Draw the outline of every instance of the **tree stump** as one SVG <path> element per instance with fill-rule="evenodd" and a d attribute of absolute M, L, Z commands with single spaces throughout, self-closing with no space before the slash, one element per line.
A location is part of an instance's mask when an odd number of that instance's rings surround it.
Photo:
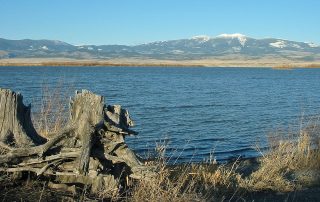
<path fill-rule="evenodd" d="M 27 107 L 23 104 L 21 95 L 11 91 L 0 89 L 0 147 L 8 151 L 6 154 L 0 155 L 0 171 L 13 172 L 22 172 L 26 171 L 35 173 L 36 175 L 53 176 L 58 183 L 91 185 L 93 193 L 106 188 L 114 193 L 119 188 L 118 183 L 124 183 L 128 177 L 138 179 L 155 176 L 155 172 L 152 171 L 139 160 L 132 150 L 129 149 L 124 140 L 126 135 L 136 135 L 137 133 L 129 128 L 134 125 L 127 110 L 123 109 L 120 105 L 108 106 L 104 103 L 104 98 L 89 91 L 76 92 L 75 97 L 70 100 L 70 117 L 66 126 L 56 133 L 51 135 L 51 138 L 46 139 L 37 133 L 32 124 L 30 116 L 30 105 Z"/>
<path fill-rule="evenodd" d="M 94 94 L 88 91 L 82 91 L 82 93 L 76 92 L 75 98 L 71 100 L 70 105 L 70 124 L 77 126 L 74 131 L 74 137 L 75 139 L 73 147 L 81 146 L 81 153 L 79 159 L 79 173 L 86 175 L 88 171 L 89 165 L 89 161 L 91 153 L 91 149 L 94 143 L 93 137 L 94 139 L 96 135 L 95 130 L 102 126 L 104 108 L 105 106 L 103 97 Z"/>
<path fill-rule="evenodd" d="M 45 139 L 38 135 L 35 130 L 32 123 L 30 115 L 31 105 L 27 106 L 23 105 L 23 97 L 21 94 L 13 92 L 9 90 L 5 89 L 0 89 L 0 141 L 13 146 L 19 147 L 23 146 L 24 147 L 28 147 L 38 145 L 44 143 Z"/>

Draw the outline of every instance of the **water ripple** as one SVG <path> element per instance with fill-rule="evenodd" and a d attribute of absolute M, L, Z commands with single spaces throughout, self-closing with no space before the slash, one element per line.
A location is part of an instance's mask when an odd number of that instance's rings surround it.
<path fill-rule="evenodd" d="M 320 69 L 301 69 L 293 71 L 277 71 L 269 69 L 233 68 L 185 68 L 101 67 L 0 67 L 0 87 L 19 91 L 24 95 L 25 103 L 33 101 L 34 113 L 41 106 L 37 102 L 41 97 L 41 90 L 44 84 L 54 87 L 62 83 L 63 88 L 71 97 L 76 89 L 87 89 L 105 96 L 107 104 L 120 104 L 128 108 L 136 124 L 135 130 L 141 133 L 135 138 L 127 138 L 128 145 L 142 155 L 153 150 L 161 140 L 166 140 L 168 149 L 167 154 L 170 158 L 185 162 L 194 161 L 201 161 L 209 157 L 212 150 L 218 159 L 225 159 L 239 155 L 251 156 L 260 155 L 252 148 L 258 141 L 262 147 L 266 146 L 266 135 L 280 128 L 285 128 L 293 124 L 300 124 L 302 113 L 304 118 L 319 116 L 320 96 Z"/>

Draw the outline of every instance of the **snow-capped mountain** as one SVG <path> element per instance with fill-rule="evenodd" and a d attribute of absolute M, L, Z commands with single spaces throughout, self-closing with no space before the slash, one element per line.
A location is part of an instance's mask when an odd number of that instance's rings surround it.
<path fill-rule="evenodd" d="M 320 46 L 314 43 L 308 42 L 299 42 L 282 39 L 271 38 L 257 39 L 237 33 L 235 34 L 223 34 L 212 37 L 204 35 L 196 36 L 186 39 L 159 41 L 133 46 L 119 45 L 81 45 L 75 46 L 61 41 L 45 40 L 12 40 L 0 39 L 0 58 L 38 57 L 58 57 L 81 58 L 130 58 L 130 57 L 176 60 L 193 59 L 201 59 L 222 57 L 226 58 L 239 57 L 251 58 L 276 57 L 281 57 L 289 59 L 309 61 L 320 59 Z"/>
<path fill-rule="evenodd" d="M 232 39 L 237 39 L 242 46 L 244 47 L 247 40 L 247 37 L 246 36 L 242 34 L 237 33 L 235 34 L 222 34 L 217 36 L 217 38 L 229 39 L 234 40 Z"/>

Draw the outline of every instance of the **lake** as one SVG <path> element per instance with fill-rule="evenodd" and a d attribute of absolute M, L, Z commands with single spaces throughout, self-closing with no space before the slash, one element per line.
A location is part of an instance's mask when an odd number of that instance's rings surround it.
<path fill-rule="evenodd" d="M 219 161 L 238 156 L 250 157 L 260 155 L 254 148 L 258 143 L 262 148 L 266 146 L 267 134 L 279 131 L 299 130 L 300 124 L 319 116 L 320 110 L 320 69 L 309 69 L 277 70 L 265 68 L 210 68 L 190 67 L 186 68 L 176 67 L 59 67 L 0 67 L 0 88 L 8 88 L 23 93 L 25 104 L 38 99 L 44 86 L 53 86 L 62 85 L 72 97 L 75 89 L 86 89 L 105 96 L 107 104 L 119 104 L 128 109 L 137 126 L 133 129 L 139 132 L 139 136 L 127 138 L 128 145 L 143 157 L 153 152 L 157 142 L 166 143 L 168 155 L 172 161 L 186 162 L 207 160 L 212 152 Z M 35 111 L 40 107 L 34 102 L 33 107 Z"/>

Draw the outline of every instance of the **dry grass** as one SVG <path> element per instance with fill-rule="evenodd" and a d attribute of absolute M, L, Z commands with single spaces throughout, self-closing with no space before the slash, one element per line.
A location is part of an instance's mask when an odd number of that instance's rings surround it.
<path fill-rule="evenodd" d="M 0 146 L 0 155 L 2 155 L 6 154 L 9 150 L 5 148 Z"/>
<path fill-rule="evenodd" d="M 200 195 L 197 191 L 196 180 L 191 176 L 186 173 L 173 177 L 168 169 L 164 169 L 166 170 L 162 170 L 156 178 L 152 180 L 143 180 L 139 182 L 134 186 L 132 190 L 131 195 L 128 199 L 130 201 L 188 201 L 192 200 L 193 201 L 204 201 L 204 198 L 200 196 Z"/>
<path fill-rule="evenodd" d="M 61 58 L 20 58 L 0 59 L 0 66 L 128 66 L 128 67 L 132 66 L 167 67 L 171 66 L 180 67 L 249 67 L 279 67 L 283 66 L 313 68 L 320 68 L 320 63 L 318 58 L 312 62 L 307 62 L 303 60 L 294 60 L 287 58 L 275 57 L 267 56 L 259 59 L 255 58 L 250 58 L 233 55 L 229 57 L 218 57 L 202 59 L 192 60 L 193 59 L 180 60 L 141 58 L 128 58 L 106 59 L 83 59 Z"/>
<path fill-rule="evenodd" d="M 272 191 L 285 193 L 317 185 L 320 181 L 320 138 L 318 127 L 312 127 L 308 126 L 296 136 L 293 135 L 279 138 L 270 138 L 270 146 L 268 151 L 264 152 L 262 156 L 259 160 L 259 165 L 256 171 L 245 177 L 238 170 L 241 161 L 236 161 L 231 164 L 222 165 L 212 164 L 202 164 L 174 166 L 163 166 L 158 177 L 152 181 L 142 181 L 136 184 L 133 188 L 131 194 L 127 199 L 129 201 L 217 201 L 239 199 L 248 193 L 258 193 L 268 191 Z"/>
<path fill-rule="evenodd" d="M 270 148 L 268 152 L 261 157 L 259 169 L 241 182 L 241 186 L 251 191 L 271 190 L 275 191 L 284 192 L 292 191 L 296 189 L 317 183 L 320 179 L 319 171 L 320 169 L 320 152 L 319 131 L 314 131 L 302 130 L 297 138 L 290 137 L 288 138 L 272 139 L 270 142 Z"/>
<path fill-rule="evenodd" d="M 53 133 L 56 132 L 63 127 L 67 120 L 67 104 L 69 99 L 68 94 L 68 89 L 63 89 L 63 82 L 59 82 L 58 84 L 53 87 L 49 87 L 47 84 L 43 85 L 41 92 L 41 97 L 39 101 L 41 107 L 38 113 L 35 113 L 33 120 L 34 125 L 39 134 L 45 137 L 47 137 L 49 133 Z"/>
<path fill-rule="evenodd" d="M 165 141 L 158 142 L 155 149 L 156 153 L 155 161 L 148 162 L 149 165 L 158 167 L 158 175 L 151 179 L 147 179 L 133 182 L 131 187 L 129 189 L 126 198 L 127 201 L 136 201 L 134 202 L 144 201 L 204 201 L 204 198 L 199 193 L 196 179 L 192 174 L 192 170 L 194 167 L 190 165 L 168 166 L 165 156 L 167 146 L 167 142 Z"/>
<path fill-rule="evenodd" d="M 275 65 L 275 66 L 271 68 L 275 69 L 284 70 L 289 70 L 294 68 L 297 67 L 296 65 L 292 64 L 277 64 L 279 65 Z"/>
<path fill-rule="evenodd" d="M 158 153 L 156 162 L 151 163 L 159 167 L 158 175 L 153 180 L 144 180 L 133 183 L 133 185 L 129 191 L 126 200 L 129 201 L 214 201 L 218 200 L 219 201 L 232 198 L 237 191 L 237 185 L 242 176 L 235 172 L 238 166 L 238 161 L 234 162 L 231 167 L 224 165 L 218 165 L 215 161 L 212 163 L 193 164 L 191 163 L 175 165 L 168 165 L 165 161 L 164 155 L 166 150 L 166 143 L 164 142 L 157 145 L 156 150 Z"/>
<path fill-rule="evenodd" d="M 209 164 L 190 164 L 174 166 L 168 166 L 162 167 L 157 177 L 151 180 L 142 180 L 133 185 L 126 199 L 128 201 L 217 201 L 230 200 L 235 197 L 239 189 L 238 183 L 241 179 L 241 175 L 236 172 L 238 162 L 236 161 L 229 167 L 225 165 Z"/>
<path fill-rule="evenodd" d="M 309 64 L 304 67 L 316 68 L 319 68 L 320 67 L 320 63 L 311 63 L 313 64 Z"/>

